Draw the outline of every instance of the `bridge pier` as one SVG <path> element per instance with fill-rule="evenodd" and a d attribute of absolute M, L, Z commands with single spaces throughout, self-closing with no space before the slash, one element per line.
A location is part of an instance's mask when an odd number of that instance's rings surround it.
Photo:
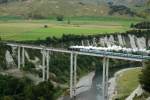
<path fill-rule="evenodd" d="M 50 56 L 49 58 L 50 51 L 43 49 L 42 52 L 42 77 L 43 81 L 50 79 L 49 78 L 49 62 Z M 17 65 L 19 70 L 21 67 L 22 64 L 22 67 L 25 67 L 25 48 L 23 47 L 18 46 L 18 47 L 17 51 L 18 49 L 17 54 L 18 52 L 17 56 L 18 60 L 17 58 L 18 62 L 17 60 L 18 63 Z M 22 49 L 22 54 L 21 52 Z"/>
<path fill-rule="evenodd" d="M 49 62 L 50 56 L 49 58 L 50 51 L 43 49 L 42 52 L 42 77 L 43 81 L 44 81 L 49 79 Z M 18 52 L 17 57 L 18 58 L 17 61 L 18 65 L 17 63 L 18 69 L 20 69 L 22 64 L 22 67 L 25 67 L 25 48 L 23 47 L 18 46 L 17 51 L 18 49 L 17 54 Z M 22 54 L 21 52 L 22 49 Z"/>
<path fill-rule="evenodd" d="M 102 93 L 103 99 L 104 100 L 108 100 L 108 86 L 109 72 L 109 58 L 105 58 L 107 57 L 103 58 L 103 78 L 102 85 L 102 89 L 103 95 Z"/>
<path fill-rule="evenodd" d="M 70 60 L 70 98 L 72 98 L 76 96 L 76 90 L 77 76 L 77 54 L 71 53 Z"/>
<path fill-rule="evenodd" d="M 17 53 L 18 58 L 17 61 L 18 59 L 18 69 L 20 69 L 22 65 L 23 68 L 25 65 L 25 51 L 24 47 L 22 47 L 18 46 L 18 52 L 17 50 L 18 54 Z M 22 50 L 22 54 L 21 52 Z"/>
<path fill-rule="evenodd" d="M 42 68 L 43 66 L 42 71 L 42 77 L 43 81 L 50 79 L 49 78 L 49 65 L 50 55 L 49 57 L 50 52 L 44 49 L 42 51 Z"/>
<path fill-rule="evenodd" d="M 22 68 L 21 67 L 21 62 L 20 61 L 21 57 L 20 50 L 21 52 L 21 47 L 18 47 L 18 56 L 17 54 L 18 58 L 18 69 Z"/>
<path fill-rule="evenodd" d="M 46 76 L 47 81 L 49 78 L 49 67 L 50 55 L 49 57 L 50 52 L 49 51 L 45 52 L 47 53 L 46 56 L 47 61 L 46 62 L 46 71 L 47 69 Z"/>
<path fill-rule="evenodd" d="M 74 54 L 74 96 L 76 96 L 76 90 L 77 78 L 77 54 Z"/>
<path fill-rule="evenodd" d="M 71 53 L 70 58 L 70 98 L 74 97 L 73 96 L 73 53 Z"/>
<path fill-rule="evenodd" d="M 25 50 L 23 46 L 22 49 L 22 67 L 25 67 Z"/>
<path fill-rule="evenodd" d="M 45 55 L 45 50 L 43 48 L 42 53 L 42 78 L 44 82 L 45 80 L 45 72 L 46 74 L 45 69 L 46 68 L 45 65 L 46 67 L 45 60 L 46 60 L 45 57 L 46 53 Z"/>
<path fill-rule="evenodd" d="M 76 96 L 76 88 L 77 76 L 77 72 L 76 74 L 77 70 L 77 54 L 71 53 L 70 60 L 70 97 L 71 99 Z M 102 88 L 103 96 L 103 100 L 108 100 L 109 99 L 108 96 L 108 87 L 109 73 L 109 58 L 105 58 L 107 57 L 103 58 L 103 75 Z"/>

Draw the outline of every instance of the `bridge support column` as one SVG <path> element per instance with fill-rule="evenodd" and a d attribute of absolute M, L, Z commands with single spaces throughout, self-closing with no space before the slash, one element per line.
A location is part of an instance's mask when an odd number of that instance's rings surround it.
<path fill-rule="evenodd" d="M 25 65 L 25 50 L 23 46 L 22 48 L 22 67 L 26 66 Z"/>
<path fill-rule="evenodd" d="M 42 51 L 42 75 L 43 81 L 50 79 L 49 78 L 49 65 L 50 55 L 49 57 L 50 52 L 45 50 L 44 48 Z"/>
<path fill-rule="evenodd" d="M 76 96 L 76 90 L 77 78 L 77 54 L 75 54 L 74 57 L 74 96 Z"/>
<path fill-rule="evenodd" d="M 71 53 L 70 60 L 70 98 L 74 97 L 73 96 L 73 53 Z"/>
<path fill-rule="evenodd" d="M 20 52 L 20 50 L 21 52 L 20 47 L 18 47 L 18 69 L 22 68 L 21 67 L 20 59 L 21 57 Z"/>
<path fill-rule="evenodd" d="M 50 55 L 49 57 L 50 52 L 48 50 L 46 54 L 46 60 L 47 58 L 46 63 L 46 78 L 48 81 L 49 77 L 49 65 Z"/>
<path fill-rule="evenodd" d="M 106 100 L 110 99 L 109 98 L 108 95 L 108 91 L 109 83 L 108 85 L 109 77 L 109 58 L 107 58 L 106 61 L 106 94 L 105 92 L 106 96 Z"/>
<path fill-rule="evenodd" d="M 108 77 L 109 72 L 108 74 L 109 68 L 109 58 L 105 58 L 107 57 L 103 58 L 103 80 L 102 84 L 103 88 L 103 100 L 108 100 L 108 81 L 109 75 Z"/>
<path fill-rule="evenodd" d="M 46 56 L 45 58 L 45 52 L 46 52 L 43 48 L 42 53 L 42 78 L 44 82 L 45 80 L 45 72 L 46 74 L 45 70 L 45 66 L 46 66 L 45 62 L 46 58 L 45 60 Z"/>
<path fill-rule="evenodd" d="M 75 54 L 71 53 L 70 60 L 70 98 L 72 98 L 76 96 L 76 90 L 77 76 L 77 54 Z"/>

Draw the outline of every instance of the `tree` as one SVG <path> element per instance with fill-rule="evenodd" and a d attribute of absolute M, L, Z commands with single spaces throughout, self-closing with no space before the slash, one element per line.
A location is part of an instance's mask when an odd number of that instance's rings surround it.
<path fill-rule="evenodd" d="M 54 89 L 53 85 L 49 82 L 43 82 L 41 83 L 36 86 L 30 86 L 27 88 L 26 89 L 24 94 L 26 94 L 25 100 L 54 100 L 54 94 L 56 91 Z"/>
<path fill-rule="evenodd" d="M 14 100 L 13 97 L 9 96 L 5 96 L 4 95 L 3 100 Z"/>
<path fill-rule="evenodd" d="M 133 28 L 134 28 L 134 24 L 132 22 L 130 27 Z"/>
<path fill-rule="evenodd" d="M 150 61 L 146 61 L 148 62 L 145 62 L 145 67 L 142 71 L 142 74 L 140 76 L 140 82 L 143 89 L 149 92 L 150 92 Z"/>

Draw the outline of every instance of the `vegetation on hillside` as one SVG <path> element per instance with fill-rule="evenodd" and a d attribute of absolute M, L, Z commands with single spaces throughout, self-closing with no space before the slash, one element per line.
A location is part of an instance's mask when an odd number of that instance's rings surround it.
<path fill-rule="evenodd" d="M 134 25 L 135 24 L 131 24 L 131 28 L 142 29 L 150 29 L 150 22 L 146 21 L 148 22 L 143 21 L 145 22 L 141 22 Z"/>
<path fill-rule="evenodd" d="M 150 92 L 150 61 L 146 61 L 148 62 L 145 62 L 145 66 L 143 70 L 142 69 L 142 73 L 140 77 L 140 81 L 142 88 L 148 92 Z"/>
<path fill-rule="evenodd" d="M 56 100 L 56 96 L 55 92 L 61 90 L 58 88 L 54 88 L 52 84 L 49 82 L 43 82 L 37 85 L 34 85 L 31 80 L 30 80 L 27 78 L 18 79 L 14 77 L 2 75 L 0 75 L 0 100 Z"/>
<path fill-rule="evenodd" d="M 123 5 L 110 5 L 110 9 L 111 8 L 109 12 L 110 15 L 117 14 L 118 13 L 120 15 L 124 15 L 124 14 L 128 15 L 132 17 L 137 16 L 136 12 L 133 11 L 129 8 Z"/>
<path fill-rule="evenodd" d="M 143 91 L 142 95 L 138 96 L 135 96 L 133 100 L 148 100 L 148 99 L 150 96 L 150 61 L 145 61 L 144 64 L 144 69 L 143 67 L 142 72 L 139 77 L 139 82 L 144 91 Z"/>

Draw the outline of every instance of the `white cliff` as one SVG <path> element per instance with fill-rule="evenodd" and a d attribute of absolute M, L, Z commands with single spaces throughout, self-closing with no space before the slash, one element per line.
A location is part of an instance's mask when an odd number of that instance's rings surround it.
<path fill-rule="evenodd" d="M 103 48 L 105 45 L 105 43 L 104 38 L 99 38 L 99 43 Z"/>
<path fill-rule="evenodd" d="M 115 36 L 111 35 L 110 34 L 109 41 L 111 45 L 111 46 L 115 45 L 115 42 L 114 37 Z"/>
<path fill-rule="evenodd" d="M 133 35 L 128 35 L 128 36 L 130 40 L 130 44 L 132 49 L 136 49 L 137 47 L 135 41 L 135 36 Z"/>
<path fill-rule="evenodd" d="M 125 42 L 122 36 L 123 35 L 117 35 L 119 45 L 122 46 L 126 45 L 125 44 Z"/>
<path fill-rule="evenodd" d="M 97 46 L 96 38 L 93 38 L 93 46 Z"/>
<path fill-rule="evenodd" d="M 137 38 L 137 44 L 139 49 L 145 49 L 146 47 L 146 39 L 143 37 L 139 38 Z"/>
<path fill-rule="evenodd" d="M 15 65 L 14 59 L 13 58 L 10 52 L 7 50 L 5 54 L 6 64 L 7 64 L 7 68 L 14 67 Z"/>
<path fill-rule="evenodd" d="M 29 62 L 33 63 L 35 65 L 36 69 L 41 69 L 42 68 L 42 64 L 41 66 L 40 61 L 38 57 L 33 58 L 35 59 L 30 59 L 30 58 L 26 50 L 25 51 L 25 56 Z"/>
<path fill-rule="evenodd" d="M 107 36 L 103 39 L 106 39 L 104 40 L 107 47 L 110 47 L 111 46 L 111 42 L 109 40 Z"/>

